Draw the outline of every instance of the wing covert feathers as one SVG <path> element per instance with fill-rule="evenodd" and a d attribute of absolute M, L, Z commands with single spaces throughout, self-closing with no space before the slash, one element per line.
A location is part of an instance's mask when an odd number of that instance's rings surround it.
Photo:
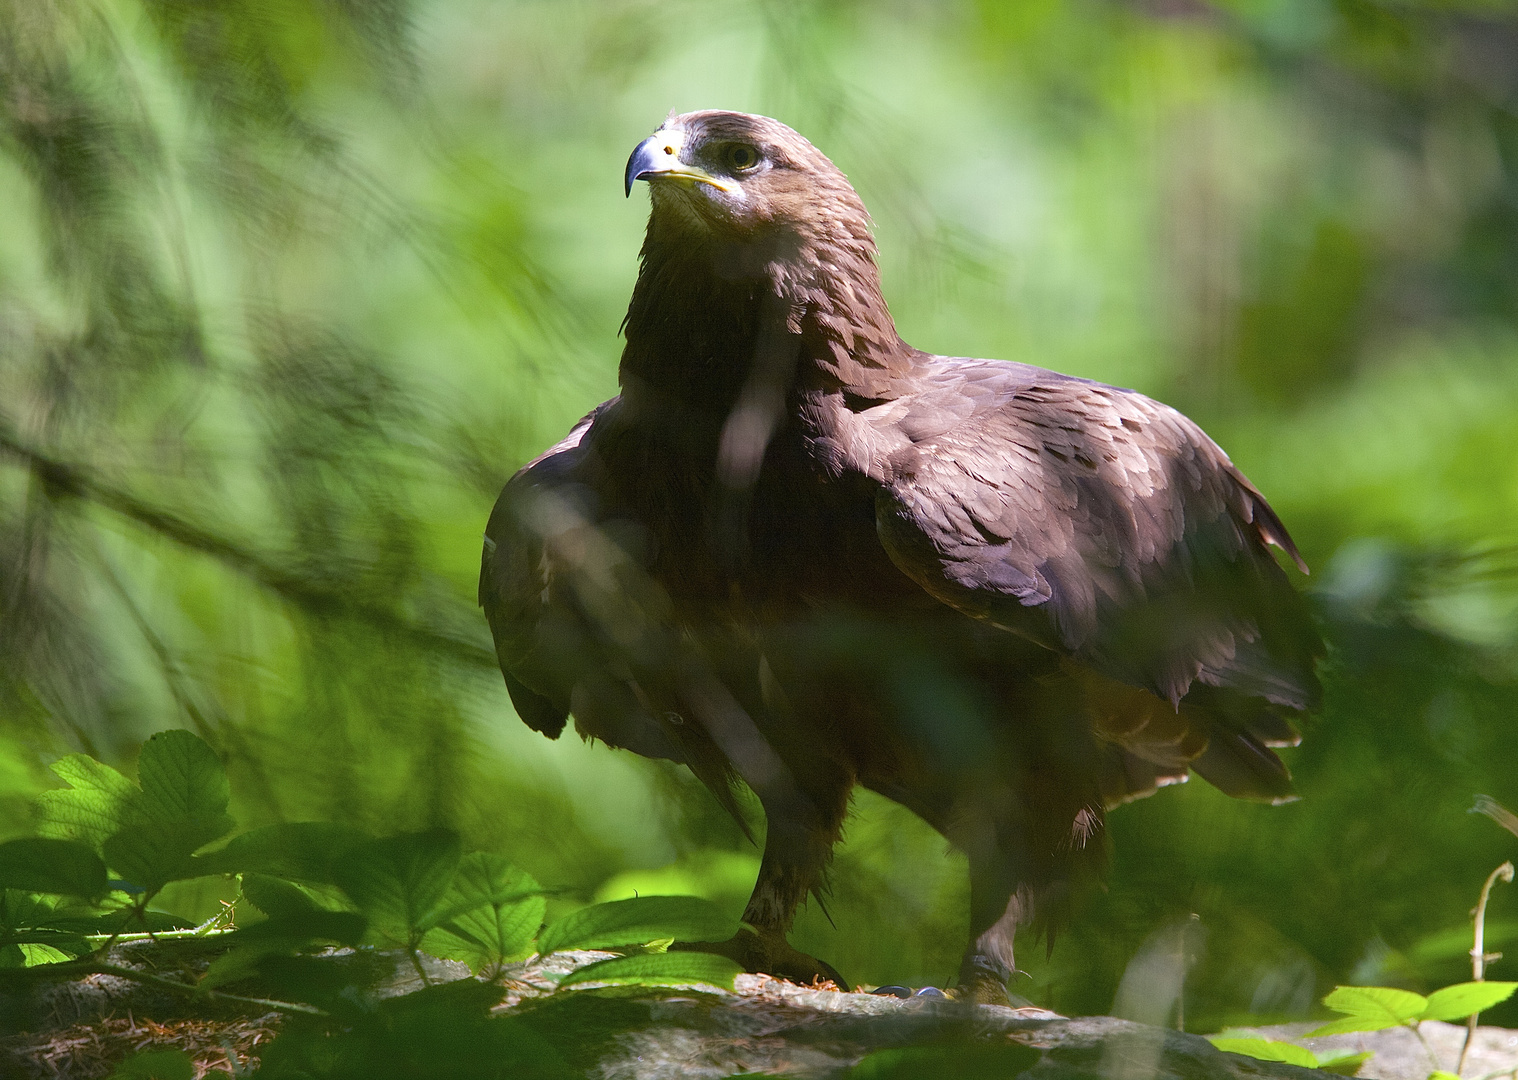
<path fill-rule="evenodd" d="M 1213 442 L 1182 414 L 1139 394 L 1014 364 L 929 357 L 923 392 L 901 402 L 897 430 L 927 434 L 891 456 L 877 501 L 877 528 L 883 544 L 900 569 L 945 603 L 1076 658 L 1112 679 L 1148 690 L 1175 705 L 1197 684 L 1223 688 L 1296 710 L 1313 707 L 1320 693 L 1312 664 L 1322 648 L 1301 601 L 1264 545 L 1278 545 L 1301 566 L 1301 558 L 1277 515 Z M 912 413 L 941 418 L 937 424 L 912 423 Z"/>

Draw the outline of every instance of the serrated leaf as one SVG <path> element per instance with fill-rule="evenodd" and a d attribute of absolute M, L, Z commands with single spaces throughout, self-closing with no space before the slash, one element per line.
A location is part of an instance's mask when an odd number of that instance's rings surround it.
<path fill-rule="evenodd" d="M 1355 1076 L 1362 1065 L 1374 1056 L 1374 1051 L 1361 1051 L 1363 1052 L 1325 1053 L 1318 1056 L 1318 1063 L 1316 1067 L 1322 1071 L 1344 1076 Z"/>
<path fill-rule="evenodd" d="M 333 868 L 336 882 L 370 921 L 371 936 L 379 941 L 408 946 L 417 942 L 430 925 L 451 885 L 462 855 L 459 837 L 451 831 L 439 829 L 369 841 L 350 850 Z"/>
<path fill-rule="evenodd" d="M 38 945 L 47 947 L 69 956 L 76 956 L 87 950 L 87 944 L 81 936 L 51 928 L 38 927 L 10 932 L 7 936 L 10 942 L 24 946 Z"/>
<path fill-rule="evenodd" d="M 1018 1043 L 951 1040 L 941 1044 L 877 1050 L 867 1055 L 843 1076 L 851 1080 L 1005 1080 L 1019 1076 L 1036 1067 L 1043 1055 L 1039 1049 Z"/>
<path fill-rule="evenodd" d="M 229 785 L 224 766 L 214 752 L 202 739 L 187 730 L 173 729 L 153 734 L 142 746 L 138 761 L 139 794 L 134 807 L 149 821 L 210 820 L 224 817 L 229 799 Z"/>
<path fill-rule="evenodd" d="M 69 784 L 69 788 L 46 791 L 40 794 L 35 802 L 39 833 L 45 837 L 77 840 L 98 849 L 107 837 L 120 829 L 126 822 L 130 804 L 139 791 L 135 784 L 117 771 L 83 754 L 75 754 L 60 759 L 51 766 L 53 772 Z"/>
<path fill-rule="evenodd" d="M 1332 1034 L 1379 1030 L 1404 1024 L 1419 1017 L 1427 1005 L 1427 999 L 1415 993 L 1388 987 L 1354 987 L 1340 986 L 1323 999 L 1326 1005 L 1346 1016 L 1308 1032 L 1306 1037 L 1316 1037 Z"/>
<path fill-rule="evenodd" d="M 195 857 L 205 874 L 260 873 L 289 880 L 328 884 L 334 883 L 334 864 L 360 845 L 374 839 L 357 828 L 329 822 L 300 822 L 278 824 L 251 830 L 234 837 L 221 849 Z"/>
<path fill-rule="evenodd" d="M 1484 1011 L 1512 996 L 1518 988 L 1518 982 L 1495 982 L 1466 982 L 1445 987 L 1430 994 L 1420 1019 L 1450 1021 L 1464 1019 L 1470 1015 Z"/>
<path fill-rule="evenodd" d="M 73 956 L 50 945 L 42 943 L 20 943 L 20 947 L 24 960 L 24 966 L 31 967 L 69 961 Z"/>
<path fill-rule="evenodd" d="M 333 943 L 346 946 L 357 945 L 362 939 L 366 929 L 366 920 L 356 913 L 327 911 L 313 907 L 297 914 L 272 918 L 226 935 L 221 941 L 232 946 L 230 951 L 214 960 L 197 984 L 204 989 L 210 989 L 257 974 L 259 961 L 271 955 L 290 955 L 320 943 Z"/>
<path fill-rule="evenodd" d="M 123 1061 L 107 1080 L 193 1080 L 195 1073 L 194 1061 L 183 1052 L 170 1050 L 156 1050 L 138 1053 Z"/>
<path fill-rule="evenodd" d="M 703 952 L 676 952 L 653 954 L 638 954 L 599 961 L 576 969 L 559 982 L 560 987 L 590 983 L 653 985 L 681 985 L 700 984 L 732 989 L 736 975 L 743 971 L 741 965 L 725 957 Z"/>
<path fill-rule="evenodd" d="M 435 917 L 436 925 L 422 938 L 421 947 L 434 956 L 465 961 L 474 972 L 530 953 L 547 904 L 538 882 L 499 855 L 477 852 L 464 856 Z"/>
<path fill-rule="evenodd" d="M 109 866 L 123 876 L 126 882 L 150 893 L 155 893 L 170 881 L 184 880 L 204 875 L 204 871 L 193 863 L 191 853 L 215 837 L 216 823 L 189 819 L 178 821 L 140 823 L 129 825 L 106 839 L 102 851 Z"/>
<path fill-rule="evenodd" d="M 1308 1068 L 1318 1068 L 1318 1059 L 1313 1052 L 1296 1044 L 1256 1037 L 1212 1037 L 1208 1040 L 1220 1050 L 1266 1061 L 1276 1061 Z"/>
<path fill-rule="evenodd" d="M 8 888 L 29 892 L 50 893 L 93 898 L 106 891 L 106 867 L 92 848 L 81 841 L 39 837 L 13 840 L 0 845 L 0 889 Z"/>
<path fill-rule="evenodd" d="M 57 898 L 18 890 L 0 891 L 0 929 L 43 926 L 54 917 L 59 902 Z"/>
<path fill-rule="evenodd" d="M 319 909 L 319 905 L 297 885 L 273 876 L 253 873 L 242 874 L 242 896 L 269 918 L 296 916 Z"/>
<path fill-rule="evenodd" d="M 538 952 L 543 954 L 570 949 L 589 949 L 639 945 L 662 938 L 690 942 L 726 940 L 736 934 L 740 923 L 710 901 L 690 896 L 648 896 L 603 903 L 581 909 L 559 920 L 544 930 L 538 941 Z"/>

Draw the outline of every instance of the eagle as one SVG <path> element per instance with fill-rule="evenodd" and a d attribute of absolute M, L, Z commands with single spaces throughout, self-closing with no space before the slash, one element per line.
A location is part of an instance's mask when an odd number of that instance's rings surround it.
<path fill-rule="evenodd" d="M 557 739 L 571 716 L 580 736 L 687 766 L 747 831 L 734 791 L 746 784 L 766 816 L 761 866 L 737 936 L 682 945 L 730 955 L 747 969 L 805 982 L 840 974 L 787 942 L 796 911 L 811 896 L 825 904 L 828 866 L 857 784 L 908 807 L 968 857 L 971 929 L 956 987 L 969 1000 L 1006 1003 L 1018 929 L 1053 936 L 1079 892 L 1102 878 L 1107 811 L 1196 773 L 1231 796 L 1277 803 L 1294 797 L 1289 771 L 1271 748 L 1298 742 L 1294 719 L 1318 704 L 1321 639 L 1271 546 L 1307 570 L 1290 536 L 1263 496 L 1191 419 L 1139 393 L 1019 363 L 928 354 L 901 339 L 883 298 L 869 214 L 842 172 L 800 134 L 774 119 L 720 110 L 672 115 L 631 153 L 624 183 L 648 182 L 652 207 L 626 320 L 617 396 L 599 405 L 506 483 L 486 528 L 479 594 L 514 708 L 530 728 Z"/>

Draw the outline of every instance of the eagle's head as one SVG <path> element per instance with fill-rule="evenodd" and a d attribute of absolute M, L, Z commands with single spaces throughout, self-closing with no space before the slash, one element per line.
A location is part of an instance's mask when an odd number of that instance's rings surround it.
<path fill-rule="evenodd" d="M 787 233 L 802 241 L 868 241 L 869 221 L 864 207 L 843 173 L 805 138 L 777 120 L 755 115 L 721 111 L 703 111 L 670 116 L 658 130 L 634 149 L 624 174 L 628 194 L 637 179 L 650 182 L 653 226 L 675 232 L 706 233 L 725 240 L 779 239 Z"/>

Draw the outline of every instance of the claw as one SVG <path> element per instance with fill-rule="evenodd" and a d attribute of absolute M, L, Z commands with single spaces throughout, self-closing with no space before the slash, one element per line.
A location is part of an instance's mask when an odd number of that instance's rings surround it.
<path fill-rule="evenodd" d="M 849 985 L 831 965 L 793 948 L 781 934 L 758 934 L 746 929 L 742 929 L 727 941 L 678 943 L 670 947 L 674 950 L 710 952 L 733 959 L 751 973 L 766 974 L 804 986 L 812 986 L 822 982 L 831 982 L 844 992 L 849 991 Z"/>
<path fill-rule="evenodd" d="M 870 992 L 874 995 L 883 996 L 892 996 L 903 999 L 948 1000 L 950 996 L 936 986 L 926 986 L 916 990 L 900 985 L 893 984 L 878 987 Z"/>

